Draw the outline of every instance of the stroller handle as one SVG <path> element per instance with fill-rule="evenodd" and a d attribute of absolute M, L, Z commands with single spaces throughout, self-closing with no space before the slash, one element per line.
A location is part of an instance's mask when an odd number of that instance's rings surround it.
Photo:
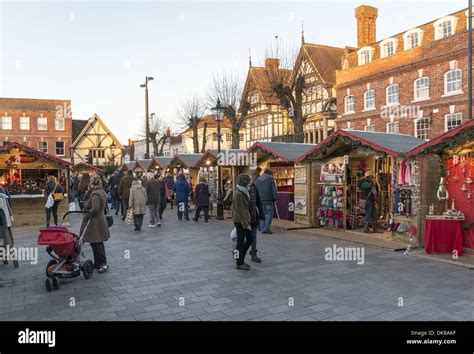
<path fill-rule="evenodd" d="M 62 224 L 67 216 L 71 214 L 77 213 L 80 214 L 89 214 L 89 211 L 70 211 L 66 212 L 62 218 L 60 225 L 62 225 Z"/>

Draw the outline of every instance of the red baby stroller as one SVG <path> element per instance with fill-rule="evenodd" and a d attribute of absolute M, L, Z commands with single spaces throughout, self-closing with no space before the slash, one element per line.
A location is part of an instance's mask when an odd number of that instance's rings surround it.
<path fill-rule="evenodd" d="M 89 224 L 88 220 L 81 237 L 71 232 L 65 227 L 62 224 L 67 215 L 74 213 L 89 213 L 81 211 L 69 211 L 63 217 L 60 225 L 51 227 L 41 228 L 38 240 L 38 245 L 47 245 L 46 251 L 53 259 L 48 262 L 46 269 L 46 274 L 47 278 L 45 283 L 48 291 L 59 289 L 59 283 L 58 278 L 72 278 L 80 276 L 81 269 L 86 279 L 90 279 L 93 275 L 94 265 L 91 260 L 86 260 L 82 252 L 83 236 Z"/>

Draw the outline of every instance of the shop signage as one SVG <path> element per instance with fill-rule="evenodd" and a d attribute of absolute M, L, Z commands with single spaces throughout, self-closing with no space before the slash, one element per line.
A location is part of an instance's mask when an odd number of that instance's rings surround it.
<path fill-rule="evenodd" d="M 296 167 L 295 168 L 295 184 L 301 183 L 302 184 L 308 183 L 307 182 L 307 171 L 306 166 L 298 166 Z"/>
<path fill-rule="evenodd" d="M 307 208 L 306 199 L 304 198 L 295 198 L 294 211 L 295 214 L 304 215 L 308 214 L 307 213 Z"/>

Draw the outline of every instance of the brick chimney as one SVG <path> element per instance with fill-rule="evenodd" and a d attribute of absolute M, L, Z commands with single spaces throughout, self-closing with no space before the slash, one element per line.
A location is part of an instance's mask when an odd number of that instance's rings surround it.
<path fill-rule="evenodd" d="M 271 67 L 275 68 L 279 68 L 280 63 L 280 59 L 276 58 L 266 58 L 265 61 L 265 67 L 269 68 Z"/>
<path fill-rule="evenodd" d="M 376 21 L 378 14 L 378 9 L 374 7 L 365 5 L 361 5 L 355 9 L 355 16 L 357 20 L 357 28 L 358 44 L 358 48 L 360 48 L 372 44 L 376 42 Z"/>

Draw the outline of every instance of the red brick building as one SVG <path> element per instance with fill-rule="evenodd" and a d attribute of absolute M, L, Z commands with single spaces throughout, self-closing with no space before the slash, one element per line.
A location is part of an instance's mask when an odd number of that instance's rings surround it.
<path fill-rule="evenodd" d="M 358 6 L 355 11 L 357 22 L 358 48 L 346 48 L 341 64 L 341 69 L 336 72 L 336 91 L 338 106 L 338 116 L 336 120 L 338 129 L 353 129 L 371 131 L 407 134 L 429 140 L 457 126 L 467 120 L 468 82 L 468 26 L 467 9 L 462 10 L 398 34 L 380 41 L 376 41 L 376 28 L 377 8 L 369 6 Z"/>
<path fill-rule="evenodd" d="M 0 145 L 4 145 L 10 142 L 16 142 L 64 159 L 70 159 L 70 152 L 69 148 L 72 142 L 72 131 L 71 100 L 65 100 L 33 99 L 11 98 L 0 98 Z"/>

